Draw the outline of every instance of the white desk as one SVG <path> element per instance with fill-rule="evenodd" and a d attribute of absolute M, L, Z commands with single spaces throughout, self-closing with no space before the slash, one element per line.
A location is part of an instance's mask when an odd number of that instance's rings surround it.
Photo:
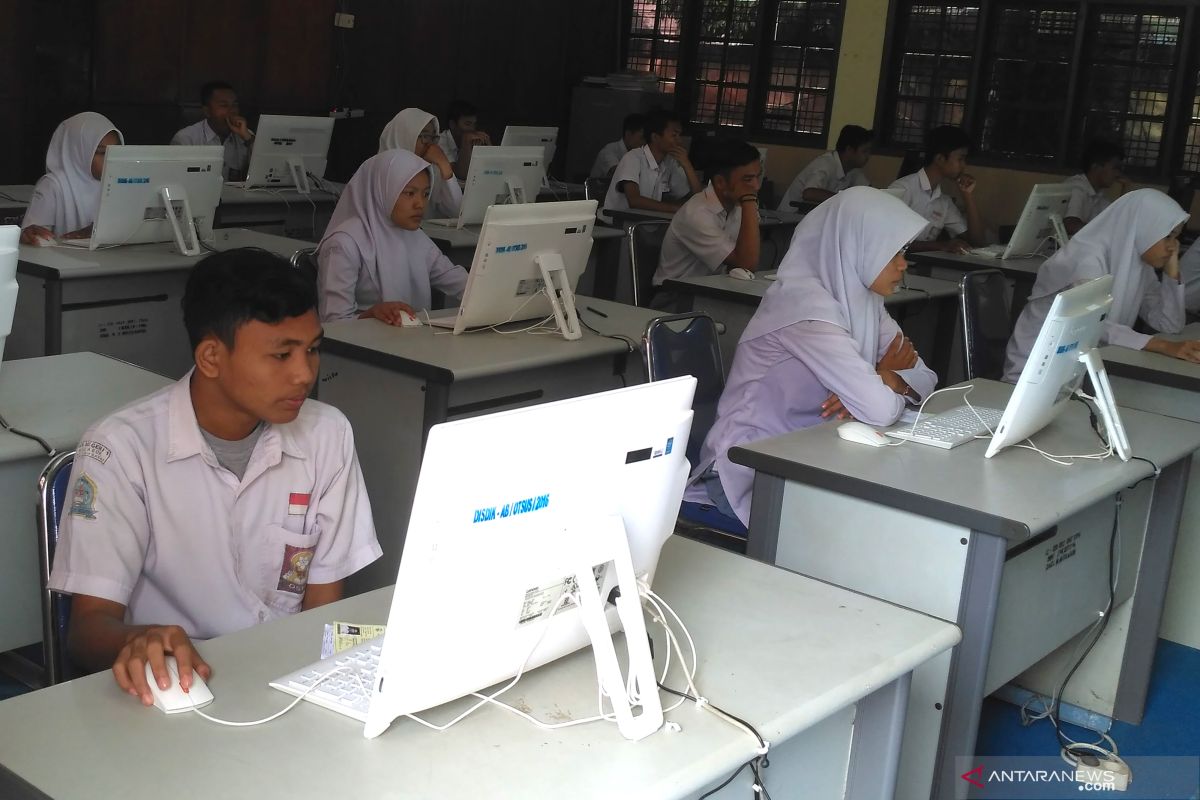
<path fill-rule="evenodd" d="M 5 357 L 19 358 L 89 351 L 112 356 L 172 377 L 180 377 L 194 362 L 182 318 L 181 300 L 191 268 L 201 257 L 187 257 L 172 251 L 173 245 L 162 243 L 91 250 L 67 246 L 41 247 L 21 245 L 17 273 L 19 292 L 13 331 L 8 340 Z M 287 258 L 309 243 L 254 231 L 223 229 L 214 231 L 213 248 L 223 250 L 246 246 L 262 247 Z"/>
<path fill-rule="evenodd" d="M 686 704 L 668 714 L 683 730 L 658 732 L 637 743 L 625 741 L 611 723 L 599 723 L 546 732 L 498 708 L 487 707 L 445 732 L 437 733 L 402 718 L 376 740 L 363 740 L 361 723 L 305 702 L 268 725 L 238 730 L 218 726 L 189 713 L 169 717 L 122 694 L 109 674 L 103 673 L 0 702 L 0 795 L 6 798 L 202 800 L 228 797 L 363 798 L 647 798 L 692 797 L 716 786 L 755 753 L 751 737 Z M 684 617 L 696 641 L 701 661 L 696 685 L 711 702 L 751 722 L 772 745 L 764 780 L 775 798 L 891 798 L 898 730 L 909 671 L 957 642 L 959 630 L 944 622 L 674 536 L 665 548 L 653 587 Z M 204 643 L 199 648 L 214 669 L 210 714 L 227 719 L 256 719 L 282 708 L 291 698 L 267 687 L 268 681 L 314 659 L 326 621 L 384 622 L 391 594 L 385 589 Z M 505 699 L 542 718 L 575 718 L 596 714 L 595 664 L 587 648 L 526 675 Z M 717 796 L 725 800 L 750 796 L 748 770 Z M 428 713 L 434 719 L 449 718 L 445 707 Z"/>
<path fill-rule="evenodd" d="M 1200 423 L 1200 365 L 1154 353 L 1109 345 L 1100 350 L 1119 406 L 1153 412 Z M 1200 470 L 1193 470 L 1181 519 L 1160 633 L 1163 637 L 1194 648 L 1200 648 Z M 1193 323 L 1178 335 L 1155 334 L 1164 338 L 1178 340 L 1200 338 L 1200 323 Z"/>
<path fill-rule="evenodd" d="M 30 202 L 34 186 L 30 185 L 0 185 L 0 225 L 20 225 Z"/>
<path fill-rule="evenodd" d="M 909 252 L 906 257 L 916 268 L 929 271 L 932 276 L 944 278 L 958 282 L 964 273 L 985 269 L 999 269 L 1012 284 L 1012 294 L 1009 301 L 1011 319 L 1015 322 L 1028 299 L 1039 269 L 1045 258 L 1040 256 L 1004 259 L 967 254 L 961 255 L 938 251 L 926 251 L 914 253 Z"/>
<path fill-rule="evenodd" d="M 378 588 L 394 580 L 416 485 L 425 438 L 430 427 L 440 422 L 592 393 L 643 381 L 645 372 L 638 352 L 620 340 L 598 336 L 585 329 L 582 339 L 568 342 L 556 335 L 502 334 L 486 331 L 456 336 L 430 327 L 396 328 L 370 319 L 326 323 L 316 397 L 339 408 L 351 421 L 384 557 L 350 579 L 354 591 Z M 639 342 L 646 325 L 658 312 L 577 295 L 580 318 L 602 333 L 617 333 Z M 590 309 L 609 315 L 603 318 Z"/>
<path fill-rule="evenodd" d="M 1193 452 L 1200 447 L 1200 424 L 1129 410 L 1122 413 L 1135 452 L 1162 467 L 1161 477 L 1126 488 L 1154 473 L 1146 462 L 1112 459 L 1060 467 L 1027 450 L 1009 450 L 985 460 L 985 441 L 969 443 L 949 451 L 913 444 L 879 450 L 839 440 L 831 423 L 732 449 L 731 460 L 757 469 L 747 553 L 779 565 L 957 623 L 965 637 L 953 655 L 936 659 L 915 672 L 902 756 L 899 798 L 953 797 L 960 782 L 955 756 L 972 756 L 983 697 L 1013 681 L 1030 690 L 1048 695 L 1073 660 L 1075 637 L 1093 622 L 1107 601 L 1108 548 L 1116 493 L 1124 492 L 1117 604 L 1104 637 L 1073 679 L 1063 700 L 1101 716 L 1141 722 L 1177 526 Z M 1082 404 L 1072 402 L 1052 425 L 1034 437 L 1039 446 L 1056 453 L 1096 452 L 1099 445 Z M 975 381 L 972 404 L 1003 408 L 1013 387 L 993 381 Z M 929 401 L 933 411 L 961 404 L 961 396 L 943 395 Z"/>
<path fill-rule="evenodd" d="M 170 383 L 164 377 L 114 359 L 90 353 L 73 354 L 4 362 L 0 370 L 0 412 L 13 427 L 40 436 L 57 450 L 73 450 L 85 429 L 103 416 Z M 37 478 L 50 459 L 43 449 L 35 442 L 0 429 L 0 513 L 5 519 L 2 536 L 4 557 L 0 561 L 0 652 L 42 641 L 41 614 L 36 522 Z"/>
<path fill-rule="evenodd" d="M 322 237 L 344 185 L 328 181 L 321 181 L 330 191 L 313 188 L 310 194 L 304 195 L 293 189 L 247 189 L 226 184 L 222 187 L 221 199 L 216 211 L 214 226 L 220 228 L 251 228 L 317 243 Z"/>

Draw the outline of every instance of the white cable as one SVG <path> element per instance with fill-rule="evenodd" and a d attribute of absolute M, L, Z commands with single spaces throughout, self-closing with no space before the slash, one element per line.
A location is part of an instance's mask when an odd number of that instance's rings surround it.
<path fill-rule="evenodd" d="M 341 672 L 351 672 L 361 684 L 361 679 L 357 671 L 344 666 L 339 666 L 323 674 L 311 685 L 307 688 L 289 704 L 281 710 L 267 717 L 258 720 L 248 721 L 232 721 L 213 717 L 200 710 L 191 694 L 187 692 L 189 700 L 192 704 L 191 710 L 196 714 L 211 722 L 232 727 L 250 727 L 273 721 L 293 709 L 297 704 L 303 700 L 322 683 L 332 676 Z"/>

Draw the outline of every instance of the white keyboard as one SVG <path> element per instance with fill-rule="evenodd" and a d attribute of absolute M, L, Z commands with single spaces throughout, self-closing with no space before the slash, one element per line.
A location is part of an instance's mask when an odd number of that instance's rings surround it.
<path fill-rule="evenodd" d="M 1004 413 L 998 409 L 963 405 L 938 414 L 922 417 L 915 426 L 910 423 L 903 424 L 892 430 L 883 431 L 887 436 L 942 448 L 949 449 L 973 440 L 978 436 L 996 430 Z"/>
<path fill-rule="evenodd" d="M 976 256 L 994 258 L 1002 258 L 1007 248 L 1007 245 L 1001 244 L 996 244 L 970 249 L 969 254 Z"/>
<path fill-rule="evenodd" d="M 372 640 L 310 665 L 271 682 L 270 686 L 295 696 L 304 695 L 305 700 L 361 721 L 366 722 L 383 640 Z M 304 693 L 315 685 L 311 692 Z"/>
<path fill-rule="evenodd" d="M 435 218 L 431 219 L 425 219 L 424 222 L 441 227 L 461 227 L 458 218 Z"/>

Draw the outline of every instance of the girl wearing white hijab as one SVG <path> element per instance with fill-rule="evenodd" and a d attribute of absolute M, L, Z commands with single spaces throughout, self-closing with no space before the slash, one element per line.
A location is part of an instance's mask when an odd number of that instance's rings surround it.
<path fill-rule="evenodd" d="M 387 125 L 380 136 L 379 153 L 394 149 L 407 150 L 422 158 L 434 167 L 430 201 L 431 208 L 430 216 L 434 218 L 457 218 L 461 207 L 462 192 L 447 156 L 436 142 L 439 134 L 439 123 L 434 115 L 417 108 L 407 108 L 398 113 Z"/>
<path fill-rule="evenodd" d="M 1139 316 L 1160 333 L 1178 333 L 1185 324 L 1185 288 L 1180 279 L 1178 232 L 1188 216 L 1168 195 L 1154 189 L 1141 189 L 1122 196 L 1081 229 L 1067 245 L 1041 266 L 1029 299 L 1019 317 L 1007 347 L 1004 381 L 1017 381 L 1057 293 L 1102 275 L 1113 275 L 1113 304 L 1102 335 L 1102 342 L 1135 349 L 1143 349 L 1200 362 L 1200 342 L 1173 342 L 1133 331 L 1132 327 Z M 1161 281 L 1155 272 L 1163 272 Z"/>
<path fill-rule="evenodd" d="M 684 500 L 712 505 L 748 526 L 754 470 L 731 463 L 726 455 L 731 447 L 815 425 L 831 417 L 850 417 L 879 427 L 896 422 L 908 402 L 917 403 L 934 388 L 938 377 L 926 367 L 886 310 L 882 299 L 894 291 L 906 268 L 903 249 L 928 223 L 896 197 L 869 187 L 851 187 L 831 198 L 805 217 L 798 226 L 776 277 L 738 343 L 727 384 L 718 405 L 717 419 L 705 440 Z"/>
<path fill-rule="evenodd" d="M 88 236 L 98 210 L 105 152 L 108 146 L 123 144 L 123 137 L 115 125 L 103 115 L 93 112 L 82 112 L 60 123 L 53 135 L 46 156 L 46 173 L 35 185 L 30 204 L 23 218 L 21 240 L 25 244 L 35 244 L 37 239 L 50 239 L 56 234 L 65 238 L 82 238 Z"/>
<path fill-rule="evenodd" d="M 323 321 L 371 316 L 390 324 L 401 325 L 405 314 L 415 316 L 417 310 L 430 308 L 432 287 L 459 299 L 467 283 L 467 271 L 448 260 L 419 227 L 429 198 L 432 166 L 414 154 L 402 150 L 389 150 L 365 160 L 342 192 L 318 251 L 319 312 Z"/>

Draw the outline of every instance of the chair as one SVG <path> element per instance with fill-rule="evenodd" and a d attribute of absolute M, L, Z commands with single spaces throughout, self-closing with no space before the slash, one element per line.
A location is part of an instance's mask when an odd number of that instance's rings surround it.
<path fill-rule="evenodd" d="M 67 501 L 69 481 L 75 453 L 71 451 L 55 455 L 43 470 L 38 481 L 37 519 L 41 570 L 44 685 L 48 686 L 70 679 L 74 674 L 66 654 L 66 637 L 70 611 L 70 597 L 50 590 L 48 585 L 59 533 L 59 523 L 63 508 Z"/>
<path fill-rule="evenodd" d="M 904 154 L 897 175 L 897 179 L 905 177 L 916 172 L 924 166 L 923 150 L 913 149 L 907 149 Z"/>
<path fill-rule="evenodd" d="M 963 333 L 963 350 L 965 375 L 967 379 L 980 378 L 1000 379 L 1003 373 L 1006 348 L 1013 326 L 1006 298 L 1008 287 L 1004 273 L 996 269 L 985 269 L 966 273 L 960 281 L 960 317 Z"/>
<path fill-rule="evenodd" d="M 314 247 L 302 248 L 295 251 L 289 259 L 291 265 L 312 281 L 313 285 L 317 284 L 318 268 L 316 254 L 318 247 Z"/>
<path fill-rule="evenodd" d="M 629 257 L 631 270 L 631 288 L 634 306 L 648 307 L 654 292 L 652 281 L 654 274 L 658 267 L 664 238 L 670 223 L 665 220 L 653 220 L 635 223 L 628 228 Z"/>

